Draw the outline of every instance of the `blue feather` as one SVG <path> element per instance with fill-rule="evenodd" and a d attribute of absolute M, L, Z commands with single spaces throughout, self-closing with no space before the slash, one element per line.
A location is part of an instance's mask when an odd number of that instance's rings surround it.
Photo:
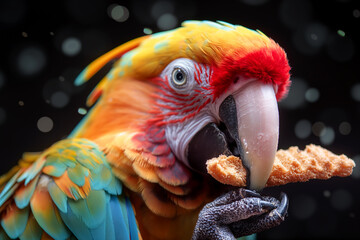
<path fill-rule="evenodd" d="M 115 231 L 116 239 L 120 239 L 121 240 L 125 239 L 129 239 L 130 234 L 127 222 L 127 217 L 125 212 L 124 214 L 122 208 L 121 210 L 121 205 L 122 203 L 124 207 L 125 206 L 125 202 L 121 202 L 118 198 L 117 196 L 111 196 L 110 203 L 111 211 L 112 213 L 113 223 Z"/>
<path fill-rule="evenodd" d="M 130 239 L 133 240 L 139 240 L 138 235 L 138 230 L 136 221 L 133 209 L 129 199 L 126 196 L 126 205 L 128 218 L 130 231 Z"/>

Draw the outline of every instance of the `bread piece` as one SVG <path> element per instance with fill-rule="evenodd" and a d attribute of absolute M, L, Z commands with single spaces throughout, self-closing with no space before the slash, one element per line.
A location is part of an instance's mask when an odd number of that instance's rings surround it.
<path fill-rule="evenodd" d="M 298 147 L 291 147 L 287 150 L 281 150 L 277 151 L 273 167 L 269 178 L 267 182 L 266 186 L 270 186 L 283 185 L 292 182 L 304 182 L 313 179 L 329 179 L 330 177 L 337 176 L 343 177 L 351 175 L 352 170 L 355 165 L 354 161 L 348 158 L 344 155 L 336 155 L 322 147 L 311 144 L 307 146 L 302 152 Z M 228 156 L 222 155 L 217 158 L 214 158 L 207 161 L 207 170 L 210 175 L 220 182 L 225 184 L 242 187 L 246 186 L 246 170 L 243 166 L 241 159 L 235 156 Z"/>

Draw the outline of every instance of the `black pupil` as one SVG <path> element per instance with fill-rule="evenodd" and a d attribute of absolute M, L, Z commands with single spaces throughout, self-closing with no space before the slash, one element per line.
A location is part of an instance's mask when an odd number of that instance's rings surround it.
<path fill-rule="evenodd" d="M 180 71 L 182 70 L 178 70 L 175 75 L 176 80 L 178 81 L 182 81 L 184 77 L 182 72 Z"/>

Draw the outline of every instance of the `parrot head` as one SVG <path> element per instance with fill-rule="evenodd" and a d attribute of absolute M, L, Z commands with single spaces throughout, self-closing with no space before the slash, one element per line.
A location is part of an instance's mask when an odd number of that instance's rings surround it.
<path fill-rule="evenodd" d="M 111 59 L 119 58 L 110 72 L 90 96 L 90 103 L 94 102 L 103 92 L 109 91 L 115 79 L 135 79 L 152 87 L 147 99 L 145 120 L 140 123 L 143 134 L 138 134 L 134 137 L 147 152 L 154 158 L 153 165 L 158 167 L 157 174 L 164 179 L 169 165 L 173 173 L 178 168 L 178 175 L 184 174 L 190 170 L 206 175 L 206 161 L 222 154 L 239 156 L 249 173 L 248 184 L 250 188 L 259 190 L 264 187 L 271 171 L 278 145 L 279 125 L 279 116 L 277 102 L 286 94 L 290 84 L 289 75 L 290 67 L 285 53 L 279 45 L 259 31 L 254 31 L 241 26 L 233 25 L 225 22 L 195 21 L 185 21 L 180 28 L 136 39 L 126 45 L 112 51 L 87 68 L 77 79 L 78 84 L 89 78 L 102 66 Z"/>

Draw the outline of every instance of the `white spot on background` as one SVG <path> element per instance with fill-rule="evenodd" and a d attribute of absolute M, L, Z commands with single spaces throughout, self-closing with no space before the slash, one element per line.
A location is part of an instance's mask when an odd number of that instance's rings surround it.
<path fill-rule="evenodd" d="M 343 121 L 345 122 L 341 122 L 339 126 L 339 132 L 343 135 L 349 135 L 351 131 L 351 124 L 349 122 Z"/>
<path fill-rule="evenodd" d="M 129 15 L 129 10 L 124 6 L 123 6 L 116 4 L 111 4 L 108 8 L 108 13 L 109 17 L 110 17 L 114 20 L 118 22 L 124 22 L 128 19 L 130 14 Z"/>
<path fill-rule="evenodd" d="M 40 131 L 45 133 L 50 132 L 53 128 L 53 120 L 51 118 L 44 116 L 46 117 L 41 117 L 37 122 L 37 126 Z"/>
<path fill-rule="evenodd" d="M 310 89 L 306 90 L 305 95 L 305 99 L 309 102 L 314 102 L 318 101 L 319 97 L 320 97 L 320 93 L 319 93 L 318 89 L 314 88 L 308 88 Z"/>
<path fill-rule="evenodd" d="M 311 132 L 311 125 L 310 121 L 306 120 L 307 119 L 302 119 L 296 123 L 294 131 L 296 136 L 301 139 L 304 139 L 310 136 Z"/>
<path fill-rule="evenodd" d="M 324 145 L 329 145 L 333 143 L 335 139 L 335 130 L 334 132 L 333 128 L 329 127 L 326 127 L 321 131 L 320 136 L 320 142 Z"/>
<path fill-rule="evenodd" d="M 78 39 L 74 37 L 70 37 L 66 39 L 65 39 L 61 47 L 64 54 L 68 56 L 74 56 L 76 55 L 81 51 L 82 45 L 79 39 Z"/>
<path fill-rule="evenodd" d="M 32 46 L 34 47 L 28 47 L 22 50 L 19 55 L 18 58 L 17 64 L 19 72 L 24 75 L 32 75 L 37 73 L 41 71 L 44 67 L 46 63 L 46 58 L 44 53 L 43 50 L 38 47 Z"/>
<path fill-rule="evenodd" d="M 354 161 L 356 165 L 353 169 L 352 177 L 357 179 L 360 178 L 360 155 L 357 155 L 351 159 L 355 160 Z"/>
<path fill-rule="evenodd" d="M 159 29 L 164 30 L 168 30 L 173 28 L 177 26 L 178 21 L 175 15 L 174 15 L 170 13 L 167 13 L 160 16 L 157 21 L 157 25 Z"/>
<path fill-rule="evenodd" d="M 61 91 L 57 91 L 52 94 L 50 100 L 51 105 L 57 108 L 61 108 L 65 106 L 69 103 L 69 97 L 66 93 Z"/>
<path fill-rule="evenodd" d="M 357 83 L 353 85 L 351 89 L 351 95 L 354 100 L 360 102 L 360 83 Z"/>

